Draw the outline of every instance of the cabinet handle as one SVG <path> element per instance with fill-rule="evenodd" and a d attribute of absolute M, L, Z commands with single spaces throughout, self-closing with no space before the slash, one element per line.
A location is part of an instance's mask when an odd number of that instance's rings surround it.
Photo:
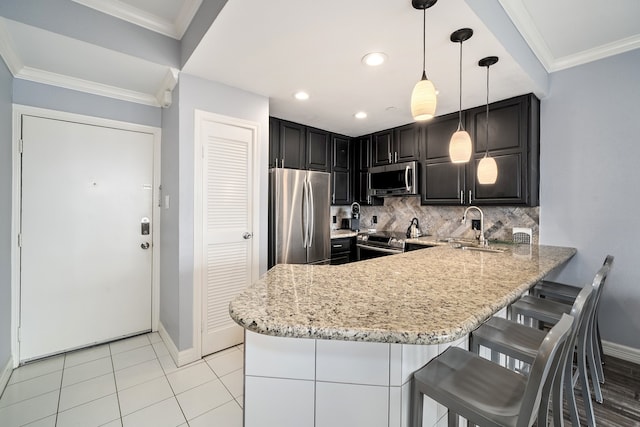
<path fill-rule="evenodd" d="M 392 163 L 393 160 L 391 151 L 389 151 L 388 154 L 389 163 Z"/>
<path fill-rule="evenodd" d="M 464 191 L 462 190 L 460 190 L 460 203 L 461 205 L 464 204 Z"/>
<path fill-rule="evenodd" d="M 281 160 L 281 168 L 284 168 L 284 156 Z"/>
<path fill-rule="evenodd" d="M 372 203 L 371 194 L 370 196 L 369 190 L 371 187 L 371 175 L 368 171 L 367 174 L 367 190 L 366 188 L 367 196 L 367 203 L 370 204 Z"/>
<path fill-rule="evenodd" d="M 344 246 L 341 244 L 335 244 L 331 246 L 334 248 L 341 248 Z"/>
<path fill-rule="evenodd" d="M 275 158 L 275 168 L 278 168 L 278 158 Z"/>
<path fill-rule="evenodd" d="M 335 193 L 333 193 L 332 196 L 332 203 L 335 204 Z"/>
<path fill-rule="evenodd" d="M 472 190 L 469 190 L 469 197 L 468 201 L 470 205 L 472 202 Z"/>
<path fill-rule="evenodd" d="M 394 154 L 394 162 L 397 163 L 398 161 L 398 154 L 396 151 Z"/>

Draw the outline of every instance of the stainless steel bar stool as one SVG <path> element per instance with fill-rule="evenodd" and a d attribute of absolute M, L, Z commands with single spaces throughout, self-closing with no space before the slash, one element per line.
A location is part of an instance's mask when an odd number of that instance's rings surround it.
<path fill-rule="evenodd" d="M 595 417 L 591 400 L 588 377 L 590 373 L 596 401 L 602 403 L 602 394 L 597 375 L 597 369 L 595 355 L 596 351 L 593 336 L 593 328 L 595 324 L 594 320 L 597 309 L 598 298 L 603 288 L 612 263 L 605 263 L 595 275 L 592 285 L 594 295 L 589 316 L 584 320 L 585 328 L 578 337 L 577 360 L 577 378 L 580 382 L 588 426 L 596 426 Z M 511 305 L 511 311 L 512 319 L 517 319 L 518 315 L 553 325 L 564 314 L 570 312 L 572 306 L 554 301 L 529 296 L 525 296 Z M 572 386 L 575 380 L 572 378 Z"/>
<path fill-rule="evenodd" d="M 573 316 L 565 315 L 546 335 L 535 357 L 528 377 L 510 370 L 472 353 L 456 347 L 451 347 L 413 374 L 412 381 L 411 426 L 418 427 L 422 425 L 423 394 L 429 397 L 449 408 L 448 421 L 450 427 L 458 425 L 458 415 L 479 426 L 529 427 L 536 421 L 542 396 L 543 387 L 557 375 L 562 355 L 567 354 L 563 350 L 574 321 Z"/>
<path fill-rule="evenodd" d="M 556 427 L 564 425 L 563 416 L 563 391 L 566 395 L 573 427 L 580 426 L 573 385 L 573 352 L 576 341 L 586 337 L 588 326 L 588 319 L 594 307 L 593 302 L 594 290 L 592 285 L 586 285 L 580 292 L 573 305 L 570 314 L 576 319 L 565 347 L 566 354 L 562 357 L 564 364 L 558 368 L 562 372 L 553 383 L 553 393 L 550 386 L 544 388 L 539 417 L 546 420 L 549 398 L 551 394 L 553 405 L 553 422 Z M 523 325 L 511 320 L 496 317 L 492 317 L 472 333 L 470 339 L 470 350 L 478 354 L 481 346 L 489 348 L 493 357 L 497 352 L 529 364 L 533 363 L 538 350 L 545 338 L 546 332 Z"/>
<path fill-rule="evenodd" d="M 581 288 L 566 284 L 550 281 L 543 280 L 534 286 L 532 290 L 533 295 L 539 297 L 548 298 L 572 305 Z M 600 383 L 604 384 L 604 372 L 602 366 L 604 362 L 604 357 L 600 335 L 598 318 L 599 296 L 598 294 L 594 317 L 592 321 L 595 325 L 591 326 L 592 335 L 591 339 L 593 347 L 597 345 L 598 352 L 593 351 L 596 365 L 596 372 Z M 606 255 L 603 265 L 607 265 L 611 268 L 614 258 L 612 255 Z"/>

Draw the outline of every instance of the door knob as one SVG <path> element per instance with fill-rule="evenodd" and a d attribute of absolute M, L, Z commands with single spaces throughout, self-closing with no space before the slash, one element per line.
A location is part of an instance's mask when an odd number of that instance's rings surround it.
<path fill-rule="evenodd" d="M 149 248 L 150 246 L 151 245 L 147 242 L 145 242 L 140 245 L 142 249 L 146 249 L 145 250 Z"/>
<path fill-rule="evenodd" d="M 242 237 L 246 240 L 248 240 L 252 238 L 252 234 L 248 232 L 244 232 L 246 233 L 243 233 Z"/>

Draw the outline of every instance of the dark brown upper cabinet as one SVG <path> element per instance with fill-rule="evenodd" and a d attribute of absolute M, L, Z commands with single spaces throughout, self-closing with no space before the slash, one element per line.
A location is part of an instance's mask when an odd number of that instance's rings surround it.
<path fill-rule="evenodd" d="M 435 118 L 425 126 L 425 158 L 423 162 L 421 201 L 425 204 L 453 205 L 457 204 L 498 205 L 518 205 L 537 206 L 539 202 L 539 101 L 532 93 L 490 104 L 489 113 L 489 139 L 488 154 L 495 159 L 498 167 L 498 178 L 495 184 L 482 185 L 477 182 L 476 176 L 478 163 L 484 157 L 486 149 L 486 106 L 477 107 L 463 112 L 463 124 L 471 137 L 474 148 L 471 161 L 466 164 L 454 164 L 450 162 L 448 151 L 450 136 L 457 130 L 458 118 L 457 113 Z"/>
<path fill-rule="evenodd" d="M 305 168 L 311 170 L 329 172 L 330 170 L 331 146 L 331 138 L 329 132 L 318 129 L 307 127 L 306 130 L 306 157 Z"/>
<path fill-rule="evenodd" d="M 416 123 L 412 123 L 403 126 L 375 133 L 372 136 L 372 166 L 379 166 L 398 162 L 418 160 L 420 156 L 420 126 Z"/>

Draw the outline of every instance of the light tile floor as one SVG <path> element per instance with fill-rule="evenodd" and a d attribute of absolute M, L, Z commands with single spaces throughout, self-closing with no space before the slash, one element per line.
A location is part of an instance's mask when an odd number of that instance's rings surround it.
<path fill-rule="evenodd" d="M 72 352 L 27 364 L 14 370 L 0 400 L 0 427 L 30 426 L 35 427 L 101 426 L 108 427 L 242 427 L 243 379 L 243 345 L 233 347 L 181 368 L 176 367 L 166 347 L 157 333 L 150 333 L 82 350 Z"/>

